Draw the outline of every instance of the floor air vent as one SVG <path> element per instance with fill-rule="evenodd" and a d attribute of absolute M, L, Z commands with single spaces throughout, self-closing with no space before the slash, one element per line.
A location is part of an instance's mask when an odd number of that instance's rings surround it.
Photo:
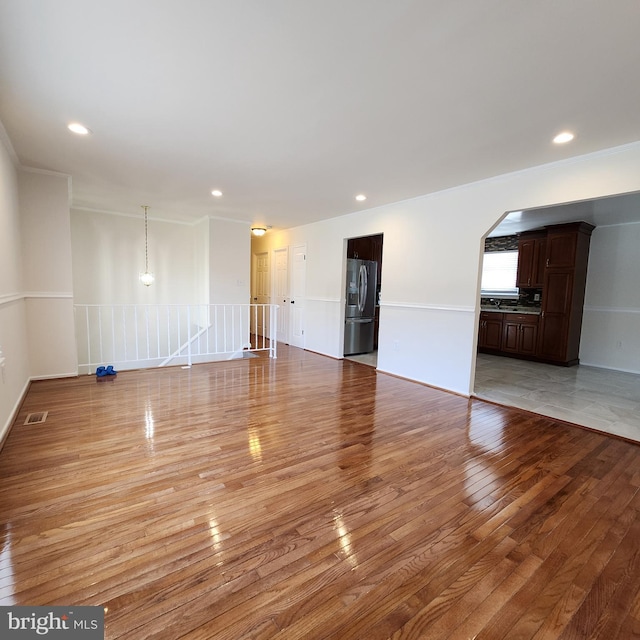
<path fill-rule="evenodd" d="M 40 424 L 45 422 L 48 414 L 47 410 L 46 412 L 42 412 L 32 413 L 28 414 L 25 420 L 24 425 Z"/>

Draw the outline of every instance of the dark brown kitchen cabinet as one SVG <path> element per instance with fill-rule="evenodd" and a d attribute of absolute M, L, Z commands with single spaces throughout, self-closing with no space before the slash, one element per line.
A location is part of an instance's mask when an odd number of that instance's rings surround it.
<path fill-rule="evenodd" d="M 531 314 L 504 314 L 503 327 L 502 351 L 508 353 L 522 355 L 535 356 L 537 347 L 538 323 L 539 319 L 537 315 Z"/>
<path fill-rule="evenodd" d="M 535 288 L 541 290 L 540 316 L 534 313 L 525 314 L 509 312 L 495 313 L 489 311 L 481 313 L 478 342 L 478 350 L 566 366 L 579 364 L 579 351 L 590 239 L 594 226 L 585 222 L 577 222 L 559 225 L 549 226 L 544 229 L 522 233 L 518 241 L 519 246 L 517 286 L 521 288 Z"/>
<path fill-rule="evenodd" d="M 520 235 L 518 243 L 518 256 L 517 279 L 516 286 L 519 288 L 539 288 L 543 286 L 544 273 L 546 258 L 546 232 L 533 232 L 531 233 L 524 233 Z"/>
<path fill-rule="evenodd" d="M 550 268 L 565 268 L 574 269 L 576 261 L 577 241 L 578 239 L 577 232 L 572 232 L 568 230 L 561 230 L 556 227 L 550 227 L 547 236 L 547 241 L 546 262 L 545 267 Z"/>
<path fill-rule="evenodd" d="M 366 260 L 372 260 L 373 248 L 371 236 L 364 237 L 360 237 L 349 239 L 348 244 L 347 257 L 350 258 Z"/>
<path fill-rule="evenodd" d="M 571 271 L 558 271 L 554 270 L 548 274 L 544 290 L 543 302 L 542 327 L 540 334 L 538 349 L 539 356 L 544 359 L 563 361 L 567 350 L 569 330 L 569 322 L 573 283 L 573 275 Z"/>
<path fill-rule="evenodd" d="M 478 350 L 491 352 L 500 351 L 502 346 L 503 322 L 504 313 L 487 311 L 489 312 L 481 312 L 480 317 L 480 321 L 478 343 Z"/>
<path fill-rule="evenodd" d="M 537 350 L 537 357 L 548 362 L 570 366 L 579 363 L 579 349 L 590 238 L 594 226 L 584 222 L 549 227 L 547 231 L 545 270 L 542 297 L 542 309 L 540 321 Z"/>

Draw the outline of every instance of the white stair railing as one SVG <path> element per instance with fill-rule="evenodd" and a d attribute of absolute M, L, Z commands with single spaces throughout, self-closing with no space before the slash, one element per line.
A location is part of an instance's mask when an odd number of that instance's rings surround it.
<path fill-rule="evenodd" d="M 277 343 L 275 338 L 278 305 L 260 304 L 218 304 L 214 305 L 74 305 L 79 366 L 80 372 L 92 373 L 98 365 L 112 364 L 116 370 L 174 365 L 191 365 L 195 363 L 244 357 L 245 352 L 268 351 L 271 358 L 277 358 Z"/>

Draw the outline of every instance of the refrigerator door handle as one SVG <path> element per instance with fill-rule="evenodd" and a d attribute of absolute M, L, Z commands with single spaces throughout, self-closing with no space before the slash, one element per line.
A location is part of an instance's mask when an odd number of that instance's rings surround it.
<path fill-rule="evenodd" d="M 360 265 L 359 275 L 358 298 L 358 309 L 361 314 L 364 310 L 367 298 L 367 271 L 365 265 Z"/>

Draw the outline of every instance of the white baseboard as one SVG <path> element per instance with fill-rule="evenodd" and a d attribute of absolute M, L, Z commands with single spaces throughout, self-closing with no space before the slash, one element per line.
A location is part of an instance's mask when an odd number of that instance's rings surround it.
<path fill-rule="evenodd" d="M 28 391 L 31 381 L 32 380 L 27 380 L 24 387 L 11 411 L 8 419 L 0 433 L 0 449 L 1 449 L 15 420 Z"/>
<path fill-rule="evenodd" d="M 633 374 L 640 375 L 640 370 L 626 369 L 618 367 L 614 367 L 605 365 L 592 363 L 585 361 L 581 359 L 580 361 L 580 365 L 609 370 L 612 371 L 616 371 L 620 372 Z"/>
<path fill-rule="evenodd" d="M 79 373 L 77 371 L 72 373 L 64 373 L 56 374 L 41 376 L 32 376 L 29 381 L 34 381 L 63 378 L 78 377 Z"/>

